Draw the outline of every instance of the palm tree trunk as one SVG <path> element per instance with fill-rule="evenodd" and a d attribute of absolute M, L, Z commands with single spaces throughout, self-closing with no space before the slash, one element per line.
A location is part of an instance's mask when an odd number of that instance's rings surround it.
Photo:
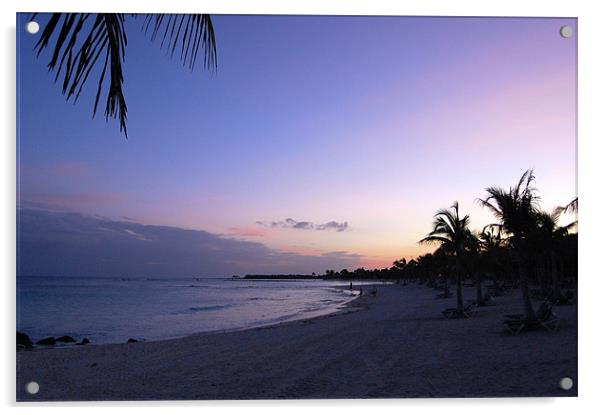
<path fill-rule="evenodd" d="M 481 275 L 480 271 L 475 273 L 475 277 L 477 292 L 477 298 L 476 300 L 478 305 L 482 305 L 483 303 L 483 298 L 481 282 Z"/>
<path fill-rule="evenodd" d="M 458 312 L 463 311 L 462 285 L 462 276 L 461 271 L 460 260 L 457 256 L 456 259 L 456 286 L 457 308 Z"/>
<path fill-rule="evenodd" d="M 555 252 L 551 250 L 550 257 L 550 272 L 552 283 L 553 296 L 554 300 L 559 300 L 562 296 L 558 279 L 558 267 L 557 258 Z"/>
<path fill-rule="evenodd" d="M 564 264 L 564 261 L 561 255 L 558 259 L 559 270 L 558 274 L 559 278 L 559 284 L 562 284 L 566 279 Z"/>
<path fill-rule="evenodd" d="M 541 296 L 544 297 L 547 295 L 549 290 L 547 281 L 546 264 L 546 260 L 547 258 L 543 255 L 538 255 L 536 261 L 536 269 L 535 269 L 540 288 Z"/>
<path fill-rule="evenodd" d="M 520 259 L 518 268 L 519 272 L 519 279 L 523 300 L 524 314 L 527 319 L 535 319 L 535 312 L 534 312 L 530 297 L 528 281 L 527 264 L 525 259 Z"/>

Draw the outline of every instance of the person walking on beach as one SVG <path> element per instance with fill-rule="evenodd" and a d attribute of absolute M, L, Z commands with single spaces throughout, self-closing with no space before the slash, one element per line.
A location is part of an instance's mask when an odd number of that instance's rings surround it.
<path fill-rule="evenodd" d="M 349 287 L 350 291 L 353 289 L 352 282 L 350 282 L 350 286 Z"/>

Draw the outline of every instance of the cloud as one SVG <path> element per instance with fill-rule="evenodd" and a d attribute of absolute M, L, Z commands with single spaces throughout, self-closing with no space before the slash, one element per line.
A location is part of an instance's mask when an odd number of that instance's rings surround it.
<path fill-rule="evenodd" d="M 335 221 L 331 221 L 319 226 L 315 229 L 322 230 L 335 230 L 338 232 L 342 232 L 348 229 L 348 223 L 347 221 L 340 223 Z"/>
<path fill-rule="evenodd" d="M 130 229 L 124 229 L 124 232 L 139 240 L 148 241 L 150 241 L 150 239 L 148 239 L 143 235 Z"/>
<path fill-rule="evenodd" d="M 18 211 L 17 247 L 18 251 L 18 275 L 169 277 L 211 276 L 226 277 L 231 275 L 297 273 L 322 272 L 326 269 L 354 268 L 360 263 L 361 255 L 347 252 L 336 252 L 303 254 L 273 249 L 263 244 L 215 234 L 200 230 L 193 230 L 167 226 L 145 225 L 131 221 L 115 220 L 97 215 L 87 215 L 77 212 L 20 207 Z"/>
<path fill-rule="evenodd" d="M 291 219 L 287 219 L 287 222 L 290 222 L 292 227 L 296 229 L 304 229 L 308 230 L 314 228 L 314 224 L 306 221 L 296 222 Z"/>
<path fill-rule="evenodd" d="M 88 208 L 101 205 L 101 206 L 114 205 L 119 203 L 123 203 L 126 198 L 123 194 L 119 193 L 46 193 L 24 192 L 19 195 L 19 204 L 23 207 L 33 207 L 46 208 L 50 210 L 84 210 Z"/>
<path fill-rule="evenodd" d="M 291 218 L 288 218 L 283 221 L 257 221 L 256 224 L 266 227 L 277 228 L 284 228 L 308 230 L 316 230 L 320 231 L 327 230 L 335 230 L 338 232 L 342 232 L 347 230 L 349 226 L 347 221 L 343 222 L 330 221 L 323 224 L 317 224 L 307 221 L 297 221 Z"/>

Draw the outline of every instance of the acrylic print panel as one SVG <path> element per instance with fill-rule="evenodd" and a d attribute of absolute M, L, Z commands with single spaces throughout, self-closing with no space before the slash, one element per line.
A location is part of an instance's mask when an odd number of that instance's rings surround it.
<path fill-rule="evenodd" d="M 104 400 L 372 398 L 558 396 L 577 396 L 576 54 L 577 20 L 569 18 L 507 18 L 73 14 L 18 14 L 18 22 L 17 387 L 19 401 Z"/>

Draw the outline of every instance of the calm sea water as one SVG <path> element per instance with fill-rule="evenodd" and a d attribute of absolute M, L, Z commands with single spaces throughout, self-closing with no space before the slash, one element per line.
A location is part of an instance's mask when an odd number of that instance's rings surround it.
<path fill-rule="evenodd" d="M 43 337 L 69 335 L 77 339 L 86 337 L 94 343 L 115 343 L 124 342 L 131 338 L 151 340 L 179 337 L 200 332 L 235 329 L 259 326 L 331 313 L 353 298 L 354 293 L 350 292 L 348 283 L 314 280 L 270 281 L 202 278 L 174 279 L 147 279 L 48 277 L 18 277 L 17 282 L 17 329 L 28 334 L 34 341 Z"/>

